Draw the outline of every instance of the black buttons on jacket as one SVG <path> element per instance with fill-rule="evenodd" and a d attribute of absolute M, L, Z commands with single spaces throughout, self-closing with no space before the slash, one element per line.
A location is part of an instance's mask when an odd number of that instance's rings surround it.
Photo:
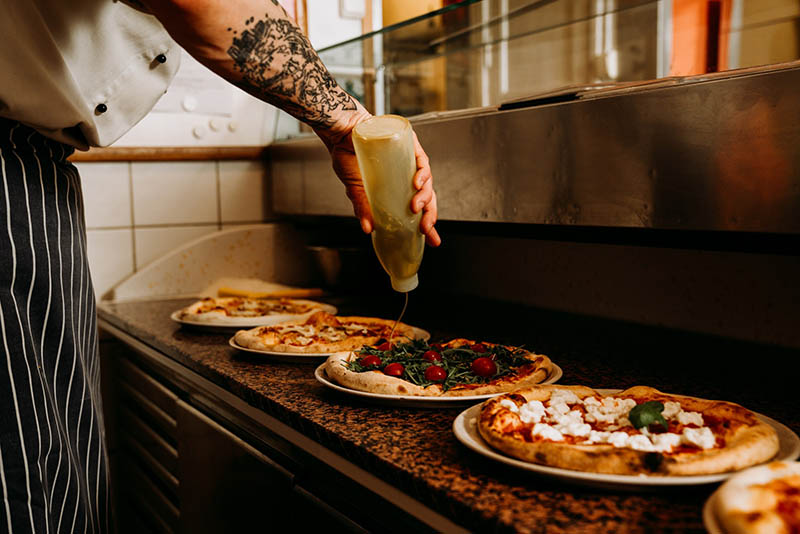
<path fill-rule="evenodd" d="M 102 114 L 108 111 L 108 106 L 104 103 L 99 103 L 95 108 L 95 114 Z M 167 59 L 167 55 L 163 54 L 159 54 L 155 57 L 155 61 L 161 64 L 166 63 Z"/>

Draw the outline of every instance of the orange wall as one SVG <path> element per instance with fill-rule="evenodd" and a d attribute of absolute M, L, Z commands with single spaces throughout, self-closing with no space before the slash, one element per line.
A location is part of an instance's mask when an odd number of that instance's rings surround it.
<path fill-rule="evenodd" d="M 382 5 L 383 19 L 383 25 L 386 26 L 400 22 L 433 11 L 442 7 L 442 0 L 384 0 Z"/>
<path fill-rule="evenodd" d="M 670 67 L 670 75 L 685 75 L 700 74 L 706 72 L 706 64 L 709 0 L 673 0 L 673 30 L 672 59 Z M 727 70 L 727 49 L 732 0 L 721 0 L 721 15 L 719 53 L 718 62 L 719 70 Z"/>

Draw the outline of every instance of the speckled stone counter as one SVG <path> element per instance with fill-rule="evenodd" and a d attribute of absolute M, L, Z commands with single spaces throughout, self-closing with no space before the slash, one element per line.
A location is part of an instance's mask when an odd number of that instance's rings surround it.
<path fill-rule="evenodd" d="M 279 363 L 260 356 L 238 352 L 227 345 L 229 335 L 209 334 L 183 328 L 169 319 L 170 313 L 191 301 L 187 299 L 103 304 L 99 312 L 101 318 L 365 469 L 457 523 L 472 531 L 579 533 L 638 532 L 704 532 L 700 510 L 715 485 L 643 492 L 614 491 L 573 485 L 497 463 L 465 448 L 455 439 L 450 425 L 463 408 L 429 409 L 405 409 L 369 404 L 326 388 L 313 378 L 314 364 Z M 560 383 L 607 387 L 625 387 L 637 384 L 653 385 L 665 391 L 732 400 L 783 422 L 796 432 L 800 430 L 800 404 L 795 396 L 786 395 L 786 385 L 793 381 L 792 373 L 780 372 L 796 366 L 798 352 L 651 328 L 549 313 L 494 303 L 457 302 L 450 299 L 412 300 L 406 322 L 432 331 L 434 340 L 449 334 L 522 345 L 548 355 L 565 371 Z M 342 314 L 392 315 L 396 302 L 377 304 L 369 300 L 360 302 L 335 301 Z"/>

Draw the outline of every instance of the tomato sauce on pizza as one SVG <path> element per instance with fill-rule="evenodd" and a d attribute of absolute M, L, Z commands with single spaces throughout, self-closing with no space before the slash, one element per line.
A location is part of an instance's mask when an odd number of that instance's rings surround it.
<path fill-rule="evenodd" d="M 321 311 L 313 314 L 304 321 L 290 321 L 237 332 L 234 338 L 237 344 L 243 347 L 259 350 L 274 352 L 317 353 L 331 353 L 339 351 L 357 349 L 367 344 L 373 344 L 383 340 L 389 336 L 394 325 L 393 321 L 377 318 L 353 316 L 337 316 Z M 423 332 L 400 322 L 396 327 L 397 336 L 405 342 L 423 334 Z"/>
<path fill-rule="evenodd" d="M 492 399 L 483 405 L 478 425 L 481 436 L 493 447 L 520 459 L 562 468 L 613 474 L 636 474 L 657 473 L 671 475 L 709 474 L 743 467 L 767 460 L 778 452 L 778 440 L 774 429 L 761 421 L 751 412 L 733 403 L 666 394 L 652 388 L 638 386 L 613 395 L 602 395 L 586 386 L 536 386 Z"/>

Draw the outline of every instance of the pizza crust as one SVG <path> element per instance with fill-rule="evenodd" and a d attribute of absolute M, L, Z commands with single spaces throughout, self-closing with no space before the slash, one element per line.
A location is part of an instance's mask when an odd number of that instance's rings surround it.
<path fill-rule="evenodd" d="M 335 314 L 338 310 L 332 305 L 309 300 L 284 298 L 280 299 L 256 299 L 248 297 L 207 297 L 192 304 L 178 311 L 174 316 L 181 322 L 206 326 L 252 327 L 250 326 L 274 324 L 291 320 L 304 320 L 319 311 Z M 221 309 L 245 301 L 253 303 L 273 301 L 308 309 L 302 313 L 268 312 L 261 315 L 233 316 Z M 215 306 L 207 311 L 201 310 Z"/>
<path fill-rule="evenodd" d="M 733 476 L 721 486 L 715 495 L 713 503 L 713 513 L 727 534 L 788 534 L 794 530 L 788 527 L 778 511 L 781 503 L 788 510 L 795 510 L 800 498 L 797 494 L 800 490 L 800 462 L 772 462 L 771 463 L 746 470 Z M 800 520 L 792 514 L 795 526 Z M 786 490 L 787 496 L 781 491 L 781 485 Z"/>
<path fill-rule="evenodd" d="M 546 379 L 553 370 L 553 364 L 547 356 L 529 353 L 532 362 L 536 362 L 538 366 L 534 372 L 525 376 L 520 380 L 502 378 L 494 382 L 477 387 L 462 388 L 458 387 L 443 391 L 442 386 L 437 383 L 424 388 L 401 378 L 389 376 L 380 371 L 353 372 L 346 368 L 346 363 L 360 356 L 354 352 L 339 352 L 330 356 L 326 362 L 325 367 L 327 375 L 341 385 L 353 389 L 366 392 L 393 395 L 430 397 L 435 396 L 455 397 L 492 394 L 505 392 L 520 387 L 525 387 L 539 383 Z"/>
<path fill-rule="evenodd" d="M 520 404 L 534 400 L 545 402 L 556 389 L 570 390 L 582 399 L 589 396 L 602 397 L 599 393 L 585 386 L 540 385 L 491 399 L 483 405 L 478 423 L 479 432 L 489 445 L 506 454 L 530 462 L 560 468 L 598 473 L 632 475 L 645 474 L 677 476 L 709 474 L 733 471 L 769 460 L 778 452 L 778 437 L 773 428 L 757 419 L 751 412 L 736 404 L 723 401 L 714 401 L 685 396 L 665 394 L 653 388 L 638 386 L 611 395 L 615 397 L 632 397 L 639 403 L 654 400 L 679 402 L 683 410 L 700 412 L 703 416 L 729 418 L 737 423 L 736 429 L 725 437 L 725 446 L 674 453 L 649 452 L 619 447 L 604 443 L 586 444 L 542 440 L 526 441 L 518 433 L 508 432 L 515 424 L 510 412 L 499 404 L 502 399 L 515 397 Z"/>
<path fill-rule="evenodd" d="M 235 343 L 243 347 L 268 352 L 279 352 L 303 354 L 328 354 L 345 350 L 356 350 L 365 345 L 372 345 L 387 336 L 396 321 L 370 317 L 352 316 L 334 316 L 326 314 L 315 314 L 306 320 L 286 321 L 279 324 L 239 331 L 234 336 Z M 283 342 L 277 328 L 308 327 L 320 328 L 328 324 L 349 324 L 356 323 L 379 328 L 387 335 L 373 335 L 369 336 L 357 335 L 351 335 L 341 340 L 329 342 L 319 340 L 303 345 L 290 344 Z M 398 323 L 393 336 L 393 341 L 400 342 L 406 342 L 421 337 L 421 331 L 403 323 Z"/>

